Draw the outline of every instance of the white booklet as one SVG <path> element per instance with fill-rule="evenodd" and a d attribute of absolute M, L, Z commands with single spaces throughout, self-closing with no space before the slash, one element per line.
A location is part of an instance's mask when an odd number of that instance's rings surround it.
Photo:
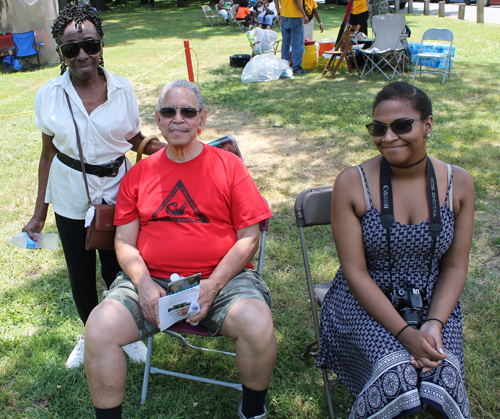
<path fill-rule="evenodd" d="M 199 273 L 185 278 L 177 276 L 174 281 L 174 273 L 171 278 L 173 281 L 168 286 L 168 293 L 166 296 L 159 299 L 160 330 L 162 331 L 170 327 L 175 323 L 188 317 L 189 313 L 181 316 L 179 313 L 183 309 L 191 307 L 190 312 L 196 311 L 196 303 L 199 297 L 200 289 L 199 283 L 202 275 Z"/>

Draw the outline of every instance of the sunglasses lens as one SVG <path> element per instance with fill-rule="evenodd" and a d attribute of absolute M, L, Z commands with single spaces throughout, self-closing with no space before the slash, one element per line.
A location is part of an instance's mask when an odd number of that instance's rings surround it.
<path fill-rule="evenodd" d="M 180 112 L 182 117 L 187 118 L 195 118 L 198 112 L 195 108 L 187 107 L 183 107 Z"/>
<path fill-rule="evenodd" d="M 80 50 L 80 47 L 78 43 L 65 43 L 67 44 L 60 45 L 59 49 L 61 54 L 65 57 L 68 58 L 75 58 L 78 54 Z"/>
<path fill-rule="evenodd" d="M 375 136 L 383 136 L 387 132 L 387 128 L 384 124 L 372 123 L 367 125 L 367 129 L 368 129 L 370 135 Z"/>
<path fill-rule="evenodd" d="M 62 44 L 59 48 L 60 52 L 64 57 L 69 58 L 75 58 L 79 53 L 81 47 L 89 55 L 93 55 L 97 54 L 101 50 L 102 46 L 101 40 L 97 39 L 92 39 L 79 42 L 73 42 Z"/>
<path fill-rule="evenodd" d="M 180 108 L 180 113 L 183 118 L 192 119 L 190 118 L 194 118 L 197 116 L 198 110 L 194 108 L 190 107 L 182 107 L 184 108 Z M 165 108 L 161 108 L 159 112 L 162 117 L 167 118 L 174 118 L 176 114 L 176 109 L 178 108 L 172 107 L 163 107 Z"/>
<path fill-rule="evenodd" d="M 390 124 L 391 130 L 397 135 L 404 134 L 408 133 L 412 131 L 412 126 L 413 120 L 405 120 L 403 121 L 394 121 L 394 122 Z"/>
<path fill-rule="evenodd" d="M 163 118 L 171 118 L 175 117 L 176 113 L 176 108 L 172 107 L 163 107 L 165 108 L 161 108 L 159 112 L 160 114 Z"/>
<path fill-rule="evenodd" d="M 101 41 L 98 39 L 90 39 L 92 40 L 88 40 L 80 42 L 81 46 L 88 55 L 94 55 L 98 53 L 101 49 Z"/>

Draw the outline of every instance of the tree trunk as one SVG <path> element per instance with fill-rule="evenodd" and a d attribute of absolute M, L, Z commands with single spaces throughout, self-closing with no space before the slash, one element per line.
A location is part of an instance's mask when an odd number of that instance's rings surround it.
<path fill-rule="evenodd" d="M 109 6 L 106 4 L 105 0 L 90 0 L 91 5 L 100 11 L 107 11 L 111 10 Z"/>

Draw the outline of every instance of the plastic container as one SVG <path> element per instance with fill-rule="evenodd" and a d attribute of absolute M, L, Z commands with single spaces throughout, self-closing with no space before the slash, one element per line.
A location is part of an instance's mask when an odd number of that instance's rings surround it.
<path fill-rule="evenodd" d="M 318 41 L 319 48 L 319 52 L 318 53 L 319 57 L 322 57 L 323 52 L 333 50 L 335 47 L 335 39 L 323 39 Z"/>
<path fill-rule="evenodd" d="M 305 45 L 305 50 L 302 59 L 302 68 L 306 70 L 316 69 L 317 67 L 317 55 L 315 43 L 311 45 Z"/>
<path fill-rule="evenodd" d="M 41 234 L 35 233 L 38 240 L 36 242 L 30 238 L 26 232 L 24 232 L 12 237 L 9 237 L 8 242 L 22 249 L 37 249 L 41 248 L 46 249 L 55 249 L 58 247 L 59 241 L 58 235 L 54 233 Z"/>

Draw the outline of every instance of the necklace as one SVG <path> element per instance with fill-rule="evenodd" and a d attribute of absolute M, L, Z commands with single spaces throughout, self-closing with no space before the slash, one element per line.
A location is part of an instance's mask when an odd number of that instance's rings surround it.
<path fill-rule="evenodd" d="M 421 163 L 427 158 L 427 153 L 422 159 L 410 165 L 397 165 L 389 163 L 390 166 L 401 169 L 408 169 L 415 166 L 420 164 Z"/>

